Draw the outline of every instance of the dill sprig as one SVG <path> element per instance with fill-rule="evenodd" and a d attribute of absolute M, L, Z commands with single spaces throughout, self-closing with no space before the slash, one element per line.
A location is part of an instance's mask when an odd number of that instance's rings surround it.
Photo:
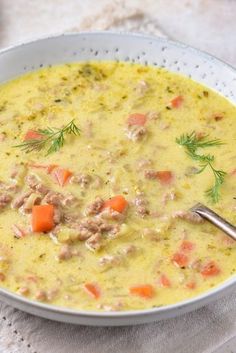
<path fill-rule="evenodd" d="M 77 136 L 80 135 L 80 129 L 76 125 L 73 120 L 65 126 L 61 128 L 52 128 L 48 127 L 45 129 L 40 129 L 33 131 L 35 132 L 42 136 L 42 137 L 35 139 L 30 139 L 25 141 L 21 144 L 14 146 L 20 148 L 27 153 L 34 151 L 40 151 L 49 145 L 46 155 L 56 152 L 64 145 L 65 141 L 65 135 L 69 135 L 72 134 Z"/>
<path fill-rule="evenodd" d="M 213 187 L 206 190 L 206 195 L 215 203 L 219 201 L 220 193 L 220 188 L 224 181 L 226 174 L 227 173 L 221 170 L 216 170 L 213 165 L 215 158 L 212 154 L 198 154 L 197 151 L 200 148 L 204 149 L 210 147 L 219 146 L 223 144 L 222 140 L 216 139 L 210 140 L 208 135 L 198 137 L 194 130 L 191 134 L 184 134 L 179 137 L 181 138 L 176 138 L 176 142 L 180 145 L 186 147 L 186 152 L 190 158 L 199 162 L 201 169 L 196 173 L 198 174 L 204 171 L 208 166 L 213 173 L 215 181 Z"/>

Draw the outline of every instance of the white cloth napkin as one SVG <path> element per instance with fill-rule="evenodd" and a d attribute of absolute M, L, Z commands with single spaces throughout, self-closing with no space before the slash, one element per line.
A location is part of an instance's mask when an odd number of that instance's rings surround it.
<path fill-rule="evenodd" d="M 174 319 L 170 319 L 155 323 L 133 326 L 106 328 L 79 326 L 59 323 L 35 317 L 12 308 L 1 303 L 1 314 L 0 345 L 6 349 L 0 352 L 9 353 L 103 353 L 205 353 L 210 353 L 215 352 L 218 348 L 217 353 L 226 353 L 226 350 L 219 350 L 223 345 L 235 336 L 236 332 L 236 299 L 234 293 L 218 301 L 189 314 L 186 314 Z"/>
<path fill-rule="evenodd" d="M 231 353 L 236 352 L 236 304 L 236 297 L 232 294 L 196 311 L 177 318 L 154 323 L 128 327 L 106 328 L 79 326 L 59 323 L 35 317 L 15 309 L 0 302 L 0 353 L 111 353 L 213 353 Z M 96 15 L 87 17 L 77 28 L 68 28 L 68 30 L 99 29 L 108 29 L 112 28 L 145 32 L 165 36 L 156 21 L 149 17 L 145 17 L 143 10 L 127 7 L 124 2 L 117 0 L 99 11 Z"/>

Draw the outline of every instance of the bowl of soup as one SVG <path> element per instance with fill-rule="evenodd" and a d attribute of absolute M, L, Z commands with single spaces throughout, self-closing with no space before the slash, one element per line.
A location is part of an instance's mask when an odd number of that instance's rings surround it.
<path fill-rule="evenodd" d="M 154 37 L 131 34 L 99 32 L 62 35 L 39 40 L 4 50 L 0 54 L 0 136 L 1 182 L 0 205 L 0 295 L 2 300 L 22 310 L 51 319 L 79 324 L 100 325 L 118 325 L 143 323 L 174 316 L 193 310 L 214 300 L 232 289 L 235 284 L 236 243 L 219 230 L 189 210 L 196 202 L 202 202 L 232 222 L 236 222 L 235 182 L 236 178 L 236 156 L 233 146 L 236 136 L 236 74 L 233 68 L 206 54 L 185 45 Z"/>

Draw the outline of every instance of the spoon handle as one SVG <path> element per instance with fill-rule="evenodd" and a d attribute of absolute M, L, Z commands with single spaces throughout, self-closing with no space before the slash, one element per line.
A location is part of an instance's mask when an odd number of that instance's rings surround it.
<path fill-rule="evenodd" d="M 212 210 L 200 203 L 199 203 L 195 205 L 189 210 L 196 213 L 210 222 L 220 229 L 228 235 L 233 239 L 236 240 L 236 227 L 231 224 L 227 221 L 217 214 Z"/>

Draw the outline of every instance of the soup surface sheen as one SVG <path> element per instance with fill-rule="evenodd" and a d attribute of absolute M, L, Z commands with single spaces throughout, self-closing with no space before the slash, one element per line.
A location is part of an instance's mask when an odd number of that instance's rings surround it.
<path fill-rule="evenodd" d="M 197 202 L 201 202 L 209 206 L 233 223 L 236 223 L 235 183 L 236 179 L 236 153 L 233 147 L 236 136 L 236 108 L 223 97 L 187 78 L 160 69 L 124 63 L 106 62 L 70 64 L 47 68 L 25 75 L 0 86 L 1 193 L 0 198 L 0 276 L 1 286 L 26 297 L 61 306 L 89 310 L 131 310 L 163 306 L 193 297 L 212 288 L 235 274 L 236 245 L 221 232 L 187 210 Z M 188 154 L 183 142 L 186 134 L 198 144 L 205 143 L 203 148 L 193 148 Z M 219 176 L 215 170 L 227 172 L 210 195 L 205 192 L 214 186 L 215 178 Z M 61 141 L 55 140 L 65 125 L 64 145 L 60 147 Z M 195 155 L 208 155 L 208 165 Z M 53 138 L 55 143 L 52 148 L 58 151 L 47 154 Z M 205 141 L 219 139 L 223 144 L 214 141 L 210 147 Z M 74 126 L 74 134 L 68 129 Z"/>

